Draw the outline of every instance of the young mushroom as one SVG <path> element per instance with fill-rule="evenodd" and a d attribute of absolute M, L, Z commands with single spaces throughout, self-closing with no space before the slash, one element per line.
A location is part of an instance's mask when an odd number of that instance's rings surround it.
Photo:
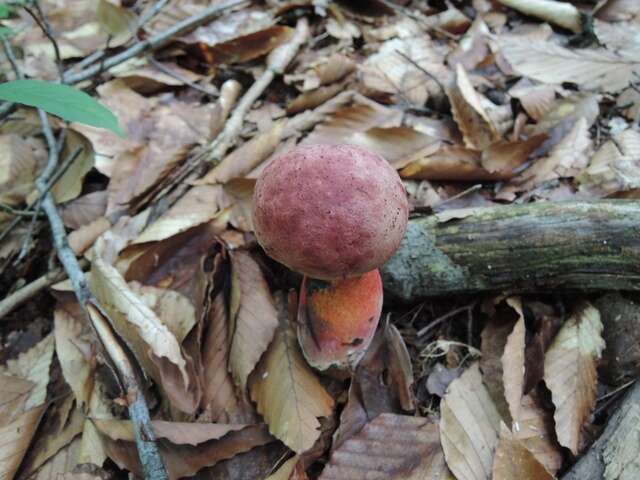
<path fill-rule="evenodd" d="M 395 252 L 403 238 L 408 218 L 408 203 L 403 185 L 396 171 L 380 156 L 363 148 L 351 145 L 309 145 L 297 147 L 274 159 L 264 170 L 257 181 L 254 194 L 253 220 L 256 237 L 268 255 L 288 267 L 305 275 L 300 292 L 298 337 L 307 362 L 317 369 L 354 367 L 366 350 L 376 329 L 382 308 L 383 292 L 381 279 L 377 268 Z"/>

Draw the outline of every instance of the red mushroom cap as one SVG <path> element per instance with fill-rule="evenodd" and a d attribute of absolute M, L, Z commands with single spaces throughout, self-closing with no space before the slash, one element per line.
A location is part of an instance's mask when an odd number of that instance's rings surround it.
<path fill-rule="evenodd" d="M 308 145 L 297 147 L 274 159 L 261 174 L 255 187 L 253 217 L 256 237 L 268 255 L 292 269 L 314 278 L 330 280 L 360 275 L 375 269 L 386 261 L 397 249 L 404 235 L 408 218 L 408 204 L 404 187 L 397 173 L 381 156 L 360 147 L 351 145 Z"/>

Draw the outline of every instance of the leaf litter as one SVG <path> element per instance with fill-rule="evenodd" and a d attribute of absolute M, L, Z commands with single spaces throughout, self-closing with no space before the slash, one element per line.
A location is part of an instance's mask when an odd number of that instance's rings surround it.
<path fill-rule="evenodd" d="M 630 2 L 608 0 L 597 9 L 560 2 L 326 2 L 247 4 L 176 36 L 149 55 L 136 57 L 80 85 L 115 113 L 126 137 L 78 123 L 52 122 L 56 130 L 67 128 L 61 156 L 78 155 L 52 187 L 76 252 L 89 259 L 93 292 L 136 361 L 152 411 L 153 424 L 170 477 L 242 478 L 249 471 L 274 479 L 412 478 L 503 479 L 555 478 L 591 443 L 594 425 L 603 423 L 597 393 L 617 386 L 603 384 L 597 373 L 604 346 L 602 317 L 609 305 L 581 295 L 559 299 L 545 294 L 483 298 L 445 321 L 436 320 L 461 306 L 459 298 L 438 298 L 416 305 L 384 304 L 388 316 L 359 366 L 345 376 L 323 375 L 308 366 L 298 347 L 294 322 L 287 314 L 299 277 L 266 257 L 256 246 L 250 214 L 254 179 L 275 155 L 298 143 L 352 143 L 381 152 L 402 177 L 416 213 L 482 208 L 486 205 L 611 197 L 638 198 L 640 50 L 636 34 L 640 19 Z M 142 472 L 125 406 L 111 368 L 78 306 L 60 285 L 9 314 L 0 329 L 4 350 L 0 358 L 0 470 L 3 478 L 93 478 Z M 201 2 L 101 2 L 96 10 L 87 1 L 59 2 L 39 2 L 52 28 L 64 67 L 71 67 L 101 48 L 108 55 L 204 10 Z M 0 125 L 0 227 L 5 230 L 16 215 L 30 216 L 37 201 L 35 182 L 47 155 L 33 114 L 23 107 Z M 270 51 L 291 41 L 296 18 L 309 17 L 313 34 L 286 72 L 280 72 L 248 112 L 220 163 L 202 168 L 198 161 L 223 129 L 241 93 L 264 73 Z M 11 229 L 0 245 L 1 290 L 4 297 L 46 272 L 50 246 L 45 227 L 31 233 L 31 254 L 12 268 L 27 228 Z M 25 12 L 17 8 L 2 24 L 18 33 L 11 41 L 24 47 L 16 61 L 30 79 L 56 79 L 56 56 L 49 39 Z M 165 4 L 146 24 L 136 23 L 157 4 Z"/>

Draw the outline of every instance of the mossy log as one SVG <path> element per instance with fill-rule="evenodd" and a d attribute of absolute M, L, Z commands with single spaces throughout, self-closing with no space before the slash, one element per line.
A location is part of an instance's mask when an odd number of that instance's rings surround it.
<path fill-rule="evenodd" d="M 457 211 L 451 219 L 452 212 L 411 220 L 399 250 L 381 269 L 386 291 L 393 297 L 407 301 L 433 296 L 490 291 L 534 292 L 569 290 L 640 290 L 640 201 L 626 200 L 604 200 L 591 202 L 534 203 Z"/>

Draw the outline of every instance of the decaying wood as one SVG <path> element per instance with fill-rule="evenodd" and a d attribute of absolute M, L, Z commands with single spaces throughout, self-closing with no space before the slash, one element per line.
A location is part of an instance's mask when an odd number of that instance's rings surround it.
<path fill-rule="evenodd" d="M 562 479 L 567 480 L 594 480 L 598 479 L 617 480 L 628 480 L 640 478 L 640 382 L 636 382 L 632 390 L 628 393 L 615 413 L 608 422 L 604 431 L 599 438 Z"/>
<path fill-rule="evenodd" d="M 601 290 L 640 290 L 640 202 L 624 200 L 604 200 L 592 202 L 541 203 L 456 211 L 410 221 L 405 237 L 397 253 L 381 269 L 386 289 L 390 295 L 405 301 L 448 294 L 503 290 L 512 291 Z"/>

